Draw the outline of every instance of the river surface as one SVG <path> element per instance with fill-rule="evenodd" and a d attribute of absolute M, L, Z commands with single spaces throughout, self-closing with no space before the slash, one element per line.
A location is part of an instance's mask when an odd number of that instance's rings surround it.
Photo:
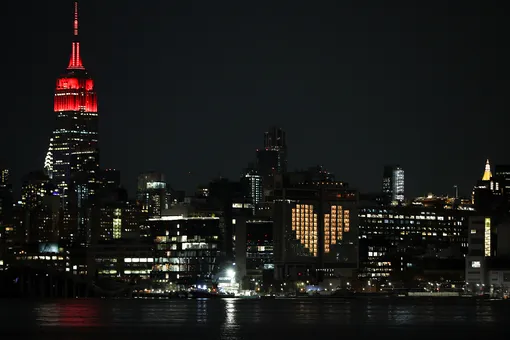
<path fill-rule="evenodd" d="M 102 336 L 147 340 L 152 337 L 162 339 L 252 339 L 265 340 L 289 338 L 318 340 L 322 337 L 337 339 L 356 336 L 361 340 L 370 337 L 416 336 L 440 339 L 483 339 L 494 335 L 502 339 L 510 336 L 510 301 L 484 301 L 466 298 L 452 299 L 433 298 L 413 299 L 401 299 L 369 298 L 352 300 L 331 299 L 249 300 L 226 299 L 202 300 L 153 300 L 149 299 L 115 300 L 94 299 L 44 300 L 0 300 L 0 339 L 66 339 L 70 340 L 93 339 Z"/>

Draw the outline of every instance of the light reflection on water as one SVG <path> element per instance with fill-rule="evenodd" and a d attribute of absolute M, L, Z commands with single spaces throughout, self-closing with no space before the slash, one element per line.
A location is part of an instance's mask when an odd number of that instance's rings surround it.
<path fill-rule="evenodd" d="M 86 332 L 106 330 L 113 332 L 125 332 L 129 334 L 168 331 L 193 339 L 198 333 L 208 338 L 233 339 L 248 335 L 260 334 L 271 340 L 269 335 L 285 329 L 289 336 L 294 332 L 299 338 L 309 331 L 313 334 L 352 329 L 362 333 L 375 329 L 373 333 L 383 335 L 385 331 L 414 328 L 423 328 L 430 332 L 434 328 L 430 325 L 456 328 L 466 335 L 475 327 L 487 327 L 498 333 L 510 314 L 510 303 L 502 301 L 477 301 L 469 299 L 451 300 L 410 300 L 370 299 L 348 300 L 335 299 L 283 300 L 242 300 L 238 299 L 157 300 L 73 300 L 39 301 L 18 300 L 12 303 L 0 303 L 0 331 L 19 329 L 29 332 L 44 329 L 49 330 L 70 329 L 76 332 Z"/>

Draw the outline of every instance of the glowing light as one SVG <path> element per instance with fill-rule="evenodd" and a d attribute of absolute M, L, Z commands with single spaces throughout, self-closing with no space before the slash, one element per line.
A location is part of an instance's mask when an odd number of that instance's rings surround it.
<path fill-rule="evenodd" d="M 73 24 L 74 30 L 74 35 L 77 36 L 78 36 L 78 26 L 79 28 L 78 21 L 78 2 L 75 2 L 74 22 Z"/>
<path fill-rule="evenodd" d="M 233 279 L 235 278 L 235 272 L 234 270 L 230 268 L 231 269 L 227 269 L 226 274 L 227 277 L 232 280 Z"/>
<path fill-rule="evenodd" d="M 484 233 L 484 254 L 487 258 L 491 256 L 491 218 L 485 218 L 485 221 L 484 226 L 485 224 Z"/>
<path fill-rule="evenodd" d="M 483 176 L 482 177 L 482 181 L 489 181 L 492 177 L 491 169 L 490 164 L 488 159 L 487 159 L 485 167 Z"/>
<path fill-rule="evenodd" d="M 97 112 L 97 97 L 94 92 L 78 91 L 75 91 L 67 93 L 55 93 L 54 108 L 54 112 L 73 111 L 78 111 L 94 113 Z"/>
<path fill-rule="evenodd" d="M 72 44 L 72 51 L 70 61 L 68 67 L 68 69 L 79 69 L 83 70 L 85 69 L 82 63 L 81 57 L 80 54 L 80 44 L 78 40 L 78 4 L 76 1 L 75 3 L 74 20 L 73 24 L 73 28 L 75 39 Z"/>

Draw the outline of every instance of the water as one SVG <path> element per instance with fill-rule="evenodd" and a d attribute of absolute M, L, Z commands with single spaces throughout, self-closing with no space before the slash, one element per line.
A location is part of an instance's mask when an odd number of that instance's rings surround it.
<path fill-rule="evenodd" d="M 420 336 L 455 339 L 469 339 L 474 336 L 509 335 L 510 301 L 484 301 L 464 298 L 454 299 L 389 299 L 375 298 L 351 300 L 331 299 L 260 300 L 150 300 L 145 299 L 125 300 L 88 300 L 84 299 L 56 300 L 0 300 L 0 339 L 90 339 L 104 335 L 120 335 L 125 339 L 141 339 L 153 336 L 166 339 L 261 339 L 265 340 L 286 338 L 307 339 L 323 336 L 333 339 L 349 336 L 365 337 Z"/>

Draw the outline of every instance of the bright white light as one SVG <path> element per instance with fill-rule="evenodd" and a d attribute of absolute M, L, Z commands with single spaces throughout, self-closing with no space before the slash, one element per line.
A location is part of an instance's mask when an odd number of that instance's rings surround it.
<path fill-rule="evenodd" d="M 233 279 L 235 276 L 235 271 L 232 269 L 227 269 L 226 274 L 226 275 L 229 279 Z"/>

